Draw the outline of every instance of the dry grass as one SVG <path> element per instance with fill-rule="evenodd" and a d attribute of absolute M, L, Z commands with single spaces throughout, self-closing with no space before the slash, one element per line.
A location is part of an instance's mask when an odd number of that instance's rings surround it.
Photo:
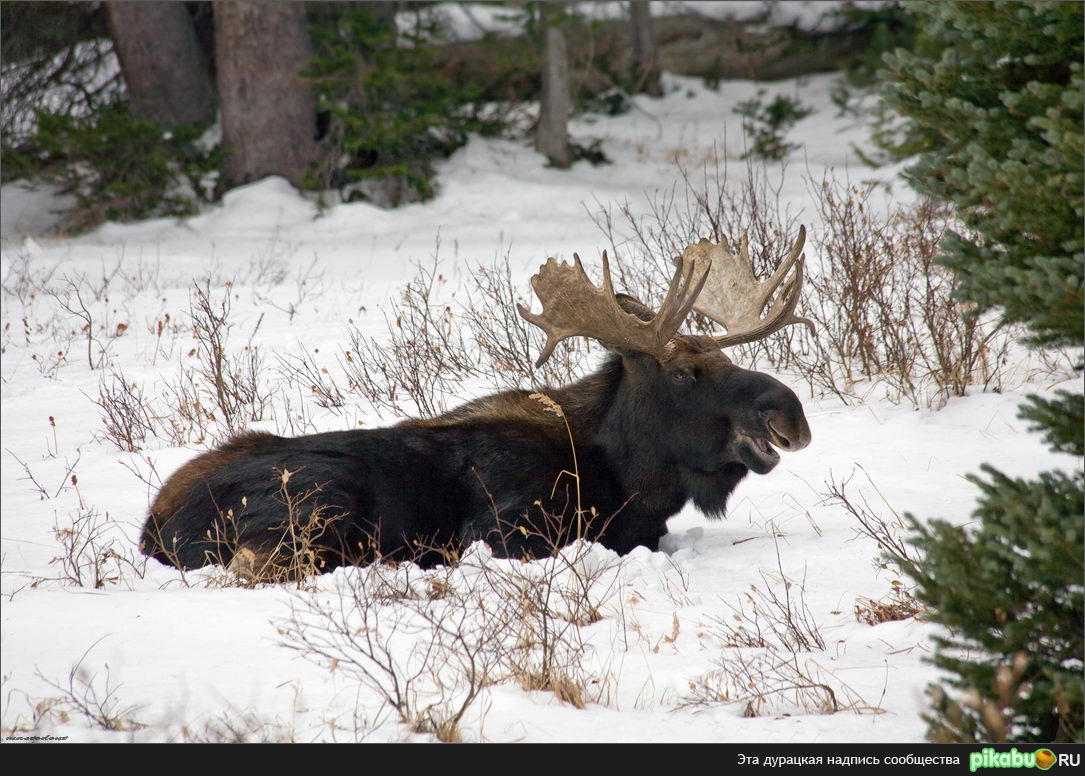
<path fill-rule="evenodd" d="M 591 545 L 582 542 L 564 549 L 558 556 L 532 563 L 494 558 L 478 545 L 456 564 L 423 571 L 412 563 L 375 564 L 335 578 L 331 597 L 298 591 L 292 598 L 290 614 L 278 626 L 284 644 L 342 676 L 351 677 L 381 701 L 407 729 L 446 741 L 461 741 L 463 719 L 493 684 L 514 683 L 527 690 L 552 692 L 557 699 L 580 709 L 600 698 L 605 689 L 605 677 L 590 674 L 584 665 L 585 650 L 582 629 L 603 616 L 602 607 L 616 595 L 620 561 L 601 561 Z"/>
<path fill-rule="evenodd" d="M 899 581 L 894 580 L 890 594 L 878 600 L 862 597 L 857 598 L 854 608 L 855 620 L 872 626 L 887 622 L 904 620 L 919 616 L 926 612 L 926 607 L 919 602 Z"/>

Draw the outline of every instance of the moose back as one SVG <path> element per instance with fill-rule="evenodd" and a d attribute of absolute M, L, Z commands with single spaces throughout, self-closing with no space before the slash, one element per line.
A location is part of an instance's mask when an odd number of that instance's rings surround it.
<path fill-rule="evenodd" d="M 248 432 L 186 463 L 166 481 L 153 503 L 141 537 L 141 550 L 163 563 L 186 569 L 221 563 L 257 580 L 283 579 L 381 560 L 412 560 L 426 567 L 455 559 L 462 548 L 479 539 L 504 557 L 542 557 L 579 538 L 596 541 L 623 555 L 639 545 L 655 551 L 669 519 L 690 500 L 709 517 L 723 516 L 729 495 L 748 472 L 767 474 L 779 463 L 779 451 L 795 452 L 810 444 L 810 430 L 797 395 L 773 377 L 735 366 L 721 349 L 761 338 L 789 324 L 810 322 L 794 314 L 802 285 L 804 231 L 803 227 L 771 277 L 760 283 L 754 278 L 745 237 L 738 253 L 703 239 L 683 251 L 661 308 L 655 312 L 631 296 L 614 293 L 606 253 L 602 254 L 603 286 L 594 286 L 574 253 L 574 266 L 548 259 L 531 283 L 544 309 L 536 314 L 521 306 L 518 312 L 548 335 L 539 365 L 565 337 L 586 336 L 600 341 L 610 352 L 599 370 L 569 385 L 531 391 L 507 391 L 478 399 L 433 419 L 407 421 L 383 429 L 339 431 L 292 438 Z M 726 335 L 704 336 L 677 333 L 692 309 L 725 327 Z"/>

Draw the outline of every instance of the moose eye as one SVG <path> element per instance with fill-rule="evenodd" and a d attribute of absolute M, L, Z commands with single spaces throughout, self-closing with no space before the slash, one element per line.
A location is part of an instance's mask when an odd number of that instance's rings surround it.
<path fill-rule="evenodd" d="M 687 367 L 683 367 L 674 370 L 671 374 L 673 381 L 678 384 L 689 384 L 695 382 L 695 377 L 692 370 Z"/>

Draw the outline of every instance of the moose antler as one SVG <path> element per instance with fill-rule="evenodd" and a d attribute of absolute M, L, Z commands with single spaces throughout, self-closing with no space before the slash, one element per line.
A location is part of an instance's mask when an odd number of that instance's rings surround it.
<path fill-rule="evenodd" d="M 575 266 L 550 258 L 531 279 L 532 286 L 543 306 L 542 313 L 534 314 L 523 305 L 518 305 L 519 314 L 526 320 L 540 327 L 548 336 L 536 367 L 545 362 L 560 341 L 571 336 L 587 336 L 598 340 L 608 346 L 647 353 L 662 359 L 667 342 L 672 338 L 692 308 L 708 277 L 709 263 L 696 256 L 680 262 L 673 276 L 664 302 L 654 317 L 646 321 L 622 309 L 615 295 L 606 251 L 602 253 L 603 287 L 595 287 L 585 272 L 578 254 L 573 254 Z"/>
<path fill-rule="evenodd" d="M 666 346 L 692 308 L 727 328 L 727 334 L 714 337 L 720 348 L 757 340 L 789 324 L 803 323 L 814 329 L 810 320 L 793 315 L 801 292 L 805 227 L 801 227 L 788 255 L 767 281 L 757 283 L 749 259 L 747 238 L 743 235 L 739 256 L 732 253 L 725 244 L 714 244 L 705 239 L 687 247 L 676 260 L 677 266 L 664 301 L 657 314 L 648 321 L 624 310 L 616 299 L 606 251 L 602 252 L 603 287 L 596 287 L 588 277 L 577 254 L 573 254 L 575 266 L 549 258 L 530 282 L 544 309 L 536 315 L 523 305 L 517 305 L 521 317 L 543 329 L 548 338 L 536 365 L 544 364 L 560 341 L 571 336 L 591 337 L 611 347 L 642 352 L 663 360 Z M 768 312 L 763 319 L 760 313 L 768 306 Z"/>
<path fill-rule="evenodd" d="M 756 281 L 749 257 L 747 236 L 743 234 L 738 255 L 733 254 L 724 243 L 714 244 L 705 239 L 689 246 L 678 261 L 680 266 L 691 260 L 710 263 L 709 277 L 693 309 L 725 327 L 728 334 L 713 337 L 721 348 L 759 340 L 789 324 L 803 323 L 813 331 L 815 325 L 809 320 L 795 315 L 794 310 L 799 300 L 803 278 L 805 227 L 800 225 L 798 234 L 786 258 L 781 261 L 770 278 L 760 283 Z M 782 289 L 773 302 L 773 296 L 782 285 Z"/>

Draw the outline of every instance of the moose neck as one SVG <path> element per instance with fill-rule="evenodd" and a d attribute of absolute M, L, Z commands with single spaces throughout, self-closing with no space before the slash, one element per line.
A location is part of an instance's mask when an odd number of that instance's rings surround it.
<path fill-rule="evenodd" d="M 609 424 L 615 403 L 622 391 L 624 368 L 620 357 L 609 354 L 603 364 L 594 372 L 566 386 L 545 390 L 547 394 L 562 408 L 576 445 L 586 447 L 599 444 L 598 437 Z"/>
<path fill-rule="evenodd" d="M 631 366 L 621 356 L 611 354 L 595 373 L 567 386 L 548 393 L 563 408 L 579 454 L 596 450 L 603 454 L 599 458 L 622 483 L 624 491 L 637 494 L 636 502 L 649 511 L 674 513 L 690 498 L 676 470 L 677 462 L 670 460 L 659 439 L 666 433 L 664 413 L 645 386 L 649 381 L 630 370 L 644 368 L 643 364 Z"/>

